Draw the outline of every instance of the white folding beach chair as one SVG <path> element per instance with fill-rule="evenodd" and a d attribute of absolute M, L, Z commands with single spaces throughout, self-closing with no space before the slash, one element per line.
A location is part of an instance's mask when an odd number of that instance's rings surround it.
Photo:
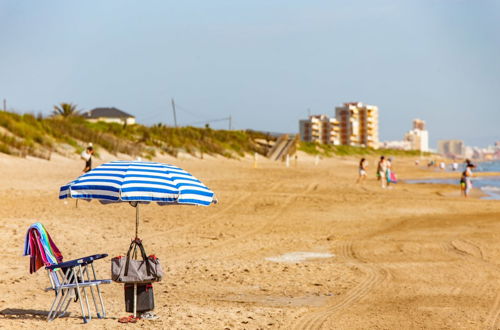
<path fill-rule="evenodd" d="M 52 265 L 46 267 L 51 285 L 46 291 L 55 290 L 55 297 L 48 314 L 48 321 L 51 321 L 58 317 L 64 316 L 68 307 L 72 300 L 79 302 L 82 313 L 83 322 L 86 323 L 92 318 L 87 291 L 89 289 L 97 317 L 102 318 L 106 316 L 106 312 L 99 285 L 111 283 L 111 280 L 98 280 L 96 274 L 92 261 L 106 257 L 108 254 L 99 254 Z M 96 293 L 98 298 L 96 301 Z M 82 300 L 85 299 L 85 304 Z"/>

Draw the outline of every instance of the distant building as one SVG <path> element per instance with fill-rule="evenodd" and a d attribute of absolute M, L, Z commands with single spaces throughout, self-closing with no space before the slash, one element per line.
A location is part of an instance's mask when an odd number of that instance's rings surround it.
<path fill-rule="evenodd" d="M 438 141 L 438 153 L 444 156 L 451 157 L 463 157 L 465 153 L 465 149 L 464 142 L 461 140 L 442 140 Z"/>
<path fill-rule="evenodd" d="M 409 142 L 410 146 L 410 150 L 418 150 L 426 153 L 429 149 L 429 139 L 428 132 L 425 128 L 425 121 L 418 119 L 413 119 L 413 129 L 406 133 L 403 140 Z"/>
<path fill-rule="evenodd" d="M 411 150 L 411 143 L 408 141 L 399 141 L 395 140 L 397 141 L 386 141 L 379 143 L 379 147 L 385 149 L 407 150 Z"/>
<path fill-rule="evenodd" d="M 373 148 L 378 148 L 378 107 L 371 105 L 366 105 L 360 102 L 349 102 L 335 108 L 336 118 L 339 124 L 340 132 L 340 144 L 344 145 L 372 147 Z"/>
<path fill-rule="evenodd" d="M 426 129 L 425 121 L 424 121 L 420 119 L 414 119 L 413 122 L 413 129 L 423 130 L 427 130 Z"/>
<path fill-rule="evenodd" d="M 83 117 L 87 120 L 92 122 L 96 122 L 101 121 L 111 123 L 117 123 L 129 125 L 132 125 L 136 123 L 136 118 L 133 116 L 123 111 L 113 107 L 111 108 L 96 108 L 87 112 L 83 113 Z"/>
<path fill-rule="evenodd" d="M 326 144 L 338 145 L 340 143 L 339 136 L 339 128 L 337 120 L 335 118 L 331 118 L 326 115 L 314 115 L 305 120 L 299 120 L 299 127 L 301 140 L 308 142 L 316 142 Z"/>

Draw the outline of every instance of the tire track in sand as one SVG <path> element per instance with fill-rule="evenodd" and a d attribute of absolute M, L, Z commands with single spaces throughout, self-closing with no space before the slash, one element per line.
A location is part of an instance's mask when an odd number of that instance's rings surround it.
<path fill-rule="evenodd" d="M 236 237 L 230 238 L 208 247 L 204 247 L 193 249 L 188 252 L 184 254 L 179 255 L 169 260 L 176 261 L 191 256 L 196 256 L 203 252 L 203 254 L 207 254 L 227 246 L 231 244 L 235 244 L 242 241 L 242 240 L 255 235 L 261 232 L 270 226 L 276 224 L 279 219 L 296 198 L 307 194 L 313 190 L 318 185 L 315 183 L 310 183 L 305 190 L 300 193 L 292 194 L 287 195 L 285 201 L 281 203 L 274 213 L 270 216 L 268 221 L 254 229 L 245 231 L 240 233 Z M 280 184 L 275 184 L 273 190 L 277 188 Z M 272 192 L 272 190 L 267 190 L 268 192 Z"/>
<path fill-rule="evenodd" d="M 339 248 L 338 255 L 347 259 L 346 265 L 351 265 L 360 269 L 368 275 L 359 284 L 342 296 L 339 296 L 338 299 L 333 298 L 331 304 L 318 310 L 304 315 L 293 325 L 293 329 L 320 329 L 328 320 L 347 307 L 369 295 L 372 290 L 379 284 L 383 282 L 388 276 L 388 271 L 382 268 L 370 264 L 357 258 L 354 252 L 352 241 L 345 241 Z"/>
<path fill-rule="evenodd" d="M 486 266 L 495 270 L 498 271 L 498 266 L 485 260 L 483 249 L 477 244 L 468 240 L 457 239 L 443 244 L 444 249 L 458 256 L 465 261 L 464 264 L 469 265 L 471 262 L 479 264 L 482 266 Z M 496 294 L 496 295 L 485 322 L 488 329 L 500 329 L 500 292 Z M 488 283 L 483 283 L 479 289 L 483 291 L 487 291 Z M 474 267 L 470 266 L 468 267 L 472 269 Z"/>
<path fill-rule="evenodd" d="M 252 194 L 251 192 L 244 192 L 242 195 L 233 200 L 227 205 L 219 205 L 220 209 L 215 212 L 211 214 L 203 220 L 197 222 L 193 222 L 179 227 L 175 227 L 171 229 L 164 231 L 158 232 L 154 234 L 145 237 L 149 240 L 155 238 L 159 236 L 163 236 L 166 234 L 170 234 L 178 232 L 182 232 L 184 230 L 189 229 L 196 226 L 200 226 L 219 218 L 223 215 L 228 213 L 241 204 L 243 201 L 248 199 Z M 279 188 L 280 183 L 276 183 L 270 186 L 266 192 L 273 192 Z"/>

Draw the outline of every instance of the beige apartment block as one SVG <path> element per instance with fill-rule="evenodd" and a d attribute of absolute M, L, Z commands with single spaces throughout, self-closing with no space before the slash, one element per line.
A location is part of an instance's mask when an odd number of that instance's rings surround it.
<path fill-rule="evenodd" d="M 317 142 L 319 143 L 336 145 L 340 144 L 339 133 L 339 126 L 337 120 L 326 115 L 311 115 L 308 119 L 299 121 L 300 136 L 303 141 L 310 142 Z"/>
<path fill-rule="evenodd" d="M 404 141 L 410 142 L 410 150 L 418 150 L 424 152 L 429 151 L 429 136 L 428 131 L 425 129 L 426 125 L 424 120 L 418 119 L 413 119 L 413 129 L 406 133 L 404 137 Z"/>
<path fill-rule="evenodd" d="M 461 140 L 439 140 L 438 143 L 438 153 L 444 156 L 453 157 L 460 157 L 464 156 L 465 152 L 465 146 L 463 141 Z"/>
<path fill-rule="evenodd" d="M 414 119 L 412 122 L 413 129 L 422 130 L 426 130 L 426 124 L 424 120 L 418 119 Z"/>
<path fill-rule="evenodd" d="M 374 148 L 378 148 L 379 141 L 378 134 L 378 106 L 366 105 L 360 102 L 349 102 L 335 108 L 336 119 L 339 123 L 340 133 L 340 144 L 344 145 L 359 146 L 365 146 Z"/>

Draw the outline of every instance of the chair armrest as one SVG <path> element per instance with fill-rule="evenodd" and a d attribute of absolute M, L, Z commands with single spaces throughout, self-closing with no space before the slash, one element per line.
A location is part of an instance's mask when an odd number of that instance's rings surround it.
<path fill-rule="evenodd" d="M 95 260 L 101 259 L 106 257 L 109 255 L 107 254 L 97 254 L 95 255 L 89 256 L 72 260 L 63 262 L 62 263 L 46 266 L 45 268 L 50 270 L 51 269 L 59 268 L 74 267 L 80 265 L 86 265 L 91 263 Z"/>

